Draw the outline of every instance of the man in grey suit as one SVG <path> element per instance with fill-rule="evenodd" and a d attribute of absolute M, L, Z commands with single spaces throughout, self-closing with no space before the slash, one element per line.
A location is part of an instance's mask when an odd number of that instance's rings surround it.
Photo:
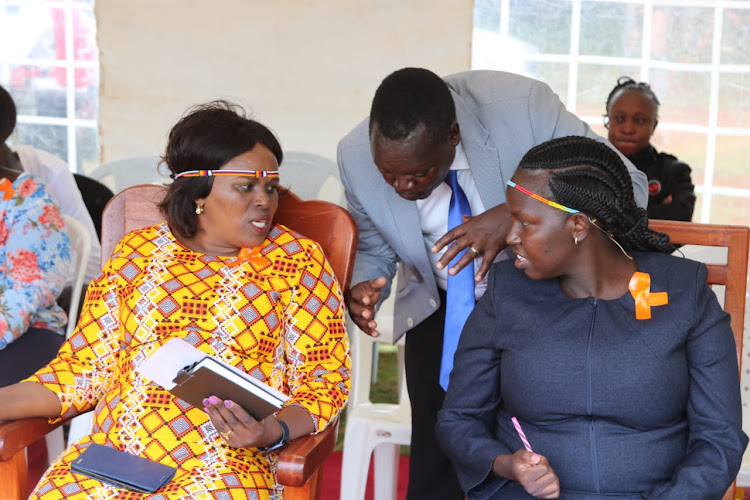
<path fill-rule="evenodd" d="M 523 155 L 532 147 L 553 138 L 572 135 L 587 136 L 606 142 L 574 115 L 567 111 L 556 95 L 542 82 L 508 73 L 489 71 L 472 71 L 441 78 L 426 69 L 405 68 L 387 76 L 375 93 L 370 116 L 339 142 L 338 164 L 350 211 L 359 228 L 359 241 L 351 290 L 345 297 L 353 320 L 366 333 L 377 337 L 376 309 L 388 294 L 398 266 L 399 277 L 394 310 L 394 328 L 397 336 L 406 332 L 406 377 L 412 409 L 412 434 L 408 499 L 464 499 L 451 464 L 439 448 L 434 433 L 437 411 L 441 408 L 445 393 L 439 384 L 445 314 L 445 293 L 448 273 L 453 275 L 470 264 L 474 267 L 475 297 L 479 298 L 486 287 L 485 275 L 495 260 L 503 257 L 510 217 L 505 208 L 505 187 Z M 458 183 L 467 196 L 473 217 L 464 217 L 464 223 L 446 232 L 451 189 L 444 183 L 449 170 L 457 170 Z M 647 206 L 646 177 L 627 161 L 639 206 Z M 470 250 L 451 263 L 465 248 Z"/>

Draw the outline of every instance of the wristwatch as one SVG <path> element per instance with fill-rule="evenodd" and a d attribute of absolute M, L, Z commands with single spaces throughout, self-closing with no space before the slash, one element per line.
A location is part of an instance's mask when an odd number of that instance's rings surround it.
<path fill-rule="evenodd" d="M 264 453 L 276 450 L 288 444 L 289 440 L 289 429 L 286 423 L 282 420 L 277 418 L 276 421 L 280 424 L 282 431 L 282 435 L 280 439 L 276 442 L 271 444 L 266 447 L 258 447 L 259 450 Z"/>

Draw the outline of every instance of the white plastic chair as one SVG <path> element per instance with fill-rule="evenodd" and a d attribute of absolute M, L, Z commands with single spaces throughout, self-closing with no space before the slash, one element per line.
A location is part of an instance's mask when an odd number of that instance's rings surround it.
<path fill-rule="evenodd" d="M 140 184 L 149 184 L 154 183 L 161 184 L 169 181 L 169 177 L 163 177 L 159 172 L 157 167 L 161 159 L 157 156 L 139 156 L 135 157 L 128 157 L 115 160 L 100 165 L 86 175 L 104 184 L 108 187 L 116 194 L 126 188 Z"/>
<path fill-rule="evenodd" d="M 72 284 L 70 305 L 68 311 L 68 322 L 66 330 L 66 338 L 70 337 L 77 323 L 81 291 L 84 285 L 86 270 L 91 247 L 91 234 L 85 226 L 71 216 L 62 214 L 71 243 L 75 277 Z M 58 456 L 65 448 L 63 428 L 59 427 L 45 436 L 49 460 Z"/>
<path fill-rule="evenodd" d="M 327 158 L 311 153 L 295 151 L 284 152 L 284 156 L 280 170 L 280 181 L 281 185 L 289 188 L 297 195 L 304 200 L 322 200 L 331 202 L 346 208 L 346 200 L 343 186 L 340 181 L 336 162 Z"/>
<path fill-rule="evenodd" d="M 399 454 L 399 445 L 409 445 L 411 437 L 411 411 L 405 379 L 403 337 L 398 343 L 398 403 L 372 403 L 369 397 L 374 354 L 379 342 L 357 328 L 350 320 L 350 333 L 352 356 L 352 386 L 348 403 L 342 462 L 340 499 L 364 500 L 371 454 L 374 455 L 374 500 L 395 500 L 397 494 Z M 394 292 L 382 305 L 376 316 L 381 340 L 393 340 L 393 299 L 397 285 L 394 281 L 392 288 Z"/>

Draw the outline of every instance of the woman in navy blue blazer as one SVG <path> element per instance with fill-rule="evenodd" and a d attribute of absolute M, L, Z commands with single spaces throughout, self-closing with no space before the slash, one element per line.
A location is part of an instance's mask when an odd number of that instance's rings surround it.
<path fill-rule="evenodd" d="M 464 327 L 437 430 L 441 445 L 453 461 L 468 499 L 563 498 L 573 499 L 628 498 L 720 499 L 737 474 L 748 439 L 741 429 L 741 402 L 735 345 L 728 318 L 707 284 L 705 265 L 669 255 L 673 249 L 666 235 L 649 230 L 645 211 L 636 206 L 628 173 L 618 155 L 601 143 L 582 137 L 565 137 L 536 146 L 525 155 L 507 188 L 507 207 L 514 223 L 507 239 L 517 258 L 494 265 L 487 290 Z M 516 417 L 528 441 L 527 449 L 510 419 Z"/>

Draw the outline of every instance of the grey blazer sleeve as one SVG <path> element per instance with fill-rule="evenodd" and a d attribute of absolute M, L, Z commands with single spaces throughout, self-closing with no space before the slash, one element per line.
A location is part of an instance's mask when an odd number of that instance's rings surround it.
<path fill-rule="evenodd" d="M 358 228 L 359 236 L 352 280 L 352 286 L 362 282 L 385 276 L 388 284 L 381 290 L 380 303 L 390 295 L 392 280 L 396 272 L 398 260 L 396 253 L 383 237 L 373 223 L 350 187 L 352 182 L 364 182 L 357 179 L 356 172 L 362 165 L 369 166 L 372 161 L 369 155 L 369 149 L 366 150 L 367 157 L 358 157 L 356 149 L 346 149 L 342 146 L 343 140 L 338 144 L 337 159 L 341 181 L 345 188 L 348 209 Z"/>

